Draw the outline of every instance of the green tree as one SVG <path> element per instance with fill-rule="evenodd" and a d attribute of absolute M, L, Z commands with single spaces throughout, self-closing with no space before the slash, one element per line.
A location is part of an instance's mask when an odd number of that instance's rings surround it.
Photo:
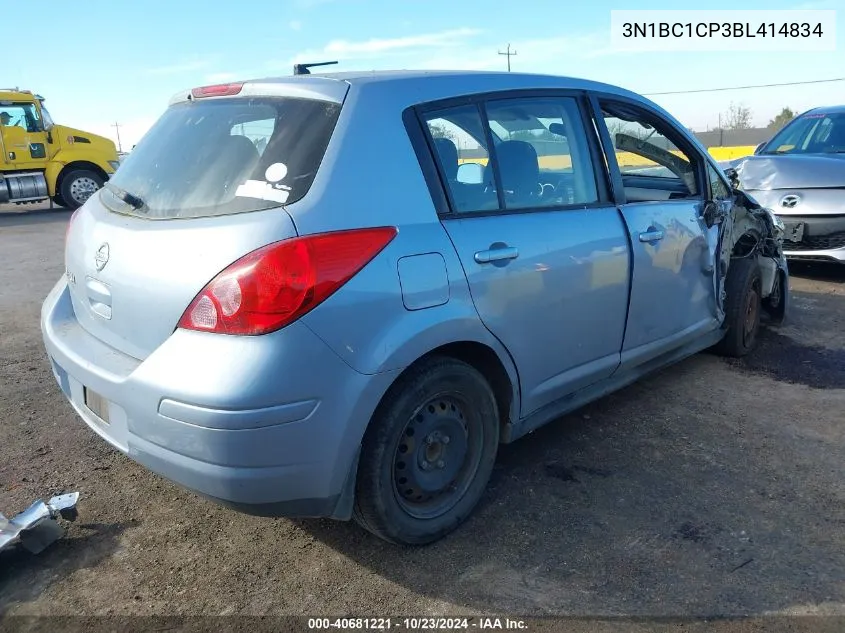
<path fill-rule="evenodd" d="M 456 143 L 457 143 L 457 139 L 455 134 L 444 125 L 436 122 L 430 122 L 429 127 L 430 131 L 433 138 L 446 138 Z"/>
<path fill-rule="evenodd" d="M 510 140 L 521 140 L 529 142 L 534 141 L 559 141 L 561 137 L 552 133 L 547 129 L 533 129 L 529 130 L 519 130 L 511 132 L 510 136 Z"/>
<path fill-rule="evenodd" d="M 779 130 L 797 116 L 789 107 L 784 107 L 779 114 L 769 121 L 768 126 L 769 129 L 775 131 Z"/>
<path fill-rule="evenodd" d="M 725 129 L 736 130 L 747 129 L 751 128 L 752 111 L 747 107 L 742 104 L 737 104 L 731 103 L 727 112 L 722 117 Z"/>

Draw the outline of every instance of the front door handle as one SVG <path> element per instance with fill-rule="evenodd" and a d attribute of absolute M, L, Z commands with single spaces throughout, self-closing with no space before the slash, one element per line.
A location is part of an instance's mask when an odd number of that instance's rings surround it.
<path fill-rule="evenodd" d="M 504 247 L 475 252 L 474 256 L 474 260 L 480 264 L 517 258 L 519 254 L 517 248 L 513 247 Z"/>
<path fill-rule="evenodd" d="M 655 242 L 663 239 L 664 235 L 664 231 L 651 228 L 647 231 L 639 234 L 639 241 L 644 242 Z"/>

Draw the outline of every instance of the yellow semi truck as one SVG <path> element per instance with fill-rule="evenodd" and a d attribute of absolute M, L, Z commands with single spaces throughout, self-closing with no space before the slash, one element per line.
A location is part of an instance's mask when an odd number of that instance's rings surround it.
<path fill-rule="evenodd" d="M 33 203 L 51 199 L 57 204 L 72 209 L 78 208 L 107 181 L 119 166 L 118 154 L 113 141 L 97 135 L 54 123 L 44 105 L 44 98 L 27 90 L 11 89 L 0 89 L 0 193 L 0 203 Z"/>

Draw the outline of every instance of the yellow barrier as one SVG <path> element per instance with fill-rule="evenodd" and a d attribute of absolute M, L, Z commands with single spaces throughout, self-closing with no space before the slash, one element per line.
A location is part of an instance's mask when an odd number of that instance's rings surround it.
<path fill-rule="evenodd" d="M 730 160 L 751 155 L 756 146 L 736 146 L 734 147 L 714 147 L 708 148 L 709 154 L 718 161 Z M 539 157 L 539 164 L 541 169 L 558 170 L 571 168 L 571 159 L 569 155 L 550 155 Z M 621 166 L 656 166 L 657 164 L 646 158 L 629 152 L 619 152 L 616 157 Z M 487 158 L 461 158 L 458 163 L 477 163 L 487 165 Z M 677 151 L 673 153 L 681 154 Z"/>
<path fill-rule="evenodd" d="M 731 160 L 736 158 L 740 158 L 752 155 L 756 147 L 757 146 L 735 146 L 733 147 L 712 147 L 707 149 L 710 155 L 717 160 Z"/>

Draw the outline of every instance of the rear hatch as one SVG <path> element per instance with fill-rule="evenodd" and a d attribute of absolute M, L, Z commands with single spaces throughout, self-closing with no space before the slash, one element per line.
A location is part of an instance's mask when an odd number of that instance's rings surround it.
<path fill-rule="evenodd" d="M 324 100 L 313 90 L 304 98 L 301 90 L 286 97 L 276 83 L 273 96 L 256 95 L 256 87 L 246 83 L 243 92 L 237 87 L 215 92 L 225 97 L 202 98 L 202 91 L 171 105 L 129 156 L 105 188 L 82 207 L 69 227 L 65 260 L 73 306 L 79 322 L 89 333 L 122 352 L 143 360 L 172 334 L 187 306 L 212 278 L 239 258 L 267 244 L 295 236 L 297 231 L 283 206 L 302 198 L 308 191 L 324 155 L 341 107 L 336 88 Z"/>

